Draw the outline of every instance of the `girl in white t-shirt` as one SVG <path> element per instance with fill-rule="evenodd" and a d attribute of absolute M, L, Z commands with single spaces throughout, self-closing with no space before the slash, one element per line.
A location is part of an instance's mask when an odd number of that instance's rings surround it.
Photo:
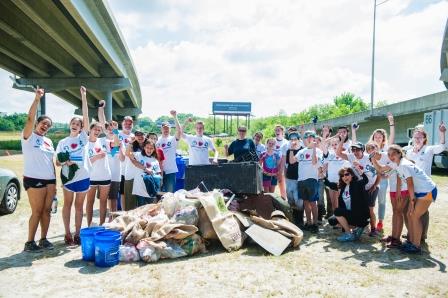
<path fill-rule="evenodd" d="M 388 148 L 388 144 L 394 144 L 395 140 L 395 125 L 393 115 L 389 112 L 387 116 L 389 124 L 389 138 L 385 129 L 376 129 L 372 134 L 369 140 L 376 143 L 381 153 L 386 153 Z M 380 182 L 378 194 L 378 218 L 377 229 L 379 232 L 383 232 L 383 221 L 385 217 L 386 209 L 386 201 L 387 189 L 389 185 L 389 177 L 387 174 L 383 174 Z"/>
<path fill-rule="evenodd" d="M 110 212 L 114 212 L 117 211 L 117 203 L 120 198 L 121 167 L 121 162 L 124 162 L 125 158 L 123 147 L 123 143 L 119 139 L 118 123 L 115 121 L 110 121 L 105 123 L 105 127 L 107 150 L 107 157 L 111 174 L 111 181 L 110 188 L 108 196 L 109 208 Z M 108 220 L 113 220 L 110 216 Z"/>
<path fill-rule="evenodd" d="M 131 158 L 131 160 L 134 166 L 140 170 L 135 176 L 133 186 L 132 194 L 137 196 L 137 206 L 142 206 L 149 203 L 156 203 L 156 193 L 160 190 L 162 178 L 162 171 L 159 164 L 156 146 L 153 140 L 147 139 L 144 144 L 142 152 L 135 152 Z M 148 183 L 152 183 L 152 189 L 151 193 L 149 192 L 145 182 L 145 180 L 151 181 Z"/>
<path fill-rule="evenodd" d="M 64 204 L 62 213 L 65 231 L 65 236 L 64 240 L 67 245 L 79 245 L 81 244 L 79 235 L 82 223 L 84 199 L 90 186 L 90 161 L 88 157 L 88 135 L 89 125 L 88 108 L 86 96 L 86 88 L 81 86 L 80 90 L 82 102 L 82 106 L 83 118 L 76 116 L 71 119 L 70 124 L 70 135 L 59 142 L 56 151 L 58 155 L 56 165 L 62 167 L 61 172 L 67 180 L 64 184 L 63 190 L 64 198 Z M 75 200 L 75 233 L 73 237 L 70 228 L 71 208 Z M 74 170 L 72 167 L 76 165 Z"/>
<path fill-rule="evenodd" d="M 126 149 L 126 156 L 125 165 L 124 174 L 125 178 L 124 185 L 124 199 L 122 202 L 122 210 L 126 211 L 134 209 L 137 207 L 137 199 L 135 195 L 132 195 L 133 184 L 136 173 L 137 174 L 141 171 L 137 168 L 135 166 L 131 160 L 133 158 L 133 154 L 137 152 L 141 152 L 144 144 L 146 140 L 144 133 L 136 130 L 134 134 L 135 138 L 132 143 L 129 144 Z"/>
<path fill-rule="evenodd" d="M 54 163 L 53 164 L 54 151 L 53 144 L 51 140 L 45 136 L 52 125 L 52 120 L 47 116 L 42 115 L 34 121 L 41 98 L 44 94 L 44 89 L 36 89 L 35 98 L 29 110 L 27 121 L 24 128 L 21 141 L 24 160 L 24 172 L 23 185 L 28 195 L 28 199 L 31 209 L 31 214 L 28 225 L 28 239 L 24 247 L 24 251 L 29 252 L 37 252 L 43 249 L 53 249 L 53 245 L 46 239 L 50 221 L 50 213 L 52 201 L 56 191 L 56 181 Z M 12 195 L 18 195 L 18 189 L 19 185 L 15 185 L 15 189 L 12 185 L 7 191 Z M 38 245 L 34 239 L 40 222 L 41 238 Z M 9 209 L 8 211 L 13 212 L 16 206 Z"/>
<path fill-rule="evenodd" d="M 409 235 L 409 239 L 402 247 L 402 251 L 409 253 L 421 253 L 421 239 L 423 228 L 421 220 L 422 215 L 426 213 L 432 203 L 435 202 L 437 195 L 437 189 L 435 184 L 429 176 L 421 169 L 413 163 L 405 158 L 403 158 L 403 153 L 401 147 L 397 145 L 390 145 L 388 152 L 389 159 L 395 164 L 399 179 L 406 182 L 409 194 L 409 203 L 407 212 Z"/>

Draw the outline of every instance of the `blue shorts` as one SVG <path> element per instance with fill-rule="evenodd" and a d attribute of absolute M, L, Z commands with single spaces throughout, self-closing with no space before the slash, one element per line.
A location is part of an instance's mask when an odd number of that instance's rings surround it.
<path fill-rule="evenodd" d="M 271 176 L 264 174 L 263 175 L 263 187 L 267 187 L 276 186 L 278 183 L 277 176 Z"/>
<path fill-rule="evenodd" d="M 437 197 L 437 188 L 434 188 L 431 192 L 427 193 L 415 193 L 415 195 L 416 199 L 421 200 L 423 200 L 435 202 Z"/>
<path fill-rule="evenodd" d="M 319 185 L 318 180 L 310 178 L 302 181 L 298 181 L 299 195 L 302 200 L 306 201 L 315 202 L 319 200 L 319 193 L 318 195 Z"/>
<path fill-rule="evenodd" d="M 71 183 L 65 184 L 64 187 L 67 190 L 76 193 L 80 193 L 88 191 L 90 187 L 90 179 L 88 178 L 83 180 L 82 180 Z"/>

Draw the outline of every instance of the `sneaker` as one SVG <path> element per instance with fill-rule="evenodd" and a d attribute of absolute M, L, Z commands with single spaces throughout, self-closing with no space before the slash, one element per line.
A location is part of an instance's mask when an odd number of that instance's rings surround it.
<path fill-rule="evenodd" d="M 306 223 L 305 224 L 303 227 L 303 230 L 306 231 L 310 231 L 311 229 L 312 224 Z"/>
<path fill-rule="evenodd" d="M 41 252 L 42 250 L 42 248 L 37 245 L 35 241 L 29 241 L 25 243 L 24 250 L 26 252 L 34 252 L 32 253 Z"/>
<path fill-rule="evenodd" d="M 38 246 L 42 248 L 43 249 L 49 250 L 53 250 L 54 248 L 53 244 L 46 239 L 48 238 L 45 238 L 40 240 Z"/>
<path fill-rule="evenodd" d="M 400 240 L 396 239 L 393 238 L 391 242 L 385 246 L 390 249 L 398 248 L 397 249 L 401 248 L 402 244 L 402 242 Z"/>
<path fill-rule="evenodd" d="M 413 244 L 408 240 L 406 240 L 400 247 L 399 246 L 400 250 L 405 250 L 408 246 L 412 246 Z"/>
<path fill-rule="evenodd" d="M 319 232 L 319 228 L 317 224 L 314 224 L 310 226 L 310 232 L 313 233 L 317 233 Z"/>
<path fill-rule="evenodd" d="M 376 228 L 375 228 L 371 229 L 371 230 L 369 234 L 370 237 L 377 237 L 378 235 L 378 230 L 377 232 Z"/>
<path fill-rule="evenodd" d="M 350 233 L 344 233 L 344 234 L 338 237 L 337 238 L 338 241 L 343 242 L 347 242 L 354 241 L 355 239 L 355 238 L 354 234 Z"/>
<path fill-rule="evenodd" d="M 417 247 L 411 243 L 412 244 L 408 245 L 402 249 L 403 252 L 411 254 L 421 254 L 422 252 L 421 248 L 419 247 Z"/>
<path fill-rule="evenodd" d="M 385 243 L 390 243 L 395 239 L 390 235 L 386 237 L 381 239 L 380 242 Z"/>
<path fill-rule="evenodd" d="M 354 238 L 355 240 L 359 240 L 361 237 L 363 233 L 364 229 L 365 228 L 359 227 L 354 230 L 353 231 Z"/>
<path fill-rule="evenodd" d="M 380 233 L 384 232 L 383 231 L 383 223 L 382 222 L 378 222 L 377 225 L 376 230 Z"/>
<path fill-rule="evenodd" d="M 328 213 L 323 217 L 327 220 L 334 215 L 332 213 Z"/>
<path fill-rule="evenodd" d="M 74 235 L 73 240 L 74 244 L 77 245 L 81 245 L 81 240 L 79 235 Z"/>

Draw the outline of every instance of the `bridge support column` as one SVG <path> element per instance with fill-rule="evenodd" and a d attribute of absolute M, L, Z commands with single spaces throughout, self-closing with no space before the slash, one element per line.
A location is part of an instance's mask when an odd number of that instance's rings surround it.
<path fill-rule="evenodd" d="M 42 116 L 40 115 L 45 115 L 46 113 L 46 94 L 45 94 L 41 97 L 40 102 L 40 104 L 38 108 L 37 117 Z"/>
<path fill-rule="evenodd" d="M 104 99 L 106 103 L 105 112 L 106 119 L 107 121 L 111 121 L 112 119 L 112 108 L 113 104 L 112 99 L 112 91 L 106 91 L 105 93 L 105 97 Z"/>

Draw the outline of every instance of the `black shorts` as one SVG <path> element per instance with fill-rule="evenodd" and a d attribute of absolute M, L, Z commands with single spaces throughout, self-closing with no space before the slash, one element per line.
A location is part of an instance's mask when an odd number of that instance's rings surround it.
<path fill-rule="evenodd" d="M 124 195 L 124 188 L 125 176 L 123 175 L 121 175 L 121 179 L 120 184 L 119 193 L 122 195 Z"/>
<path fill-rule="evenodd" d="M 90 180 L 90 185 L 93 186 L 107 186 L 111 184 L 111 180 L 96 181 Z"/>
<path fill-rule="evenodd" d="M 366 196 L 367 198 L 369 208 L 370 207 L 375 207 L 376 202 L 379 190 L 378 186 L 375 191 L 371 193 L 369 193 L 366 191 L 367 192 Z"/>
<path fill-rule="evenodd" d="M 26 191 L 27 190 L 30 188 L 44 188 L 48 185 L 55 184 L 56 186 L 56 179 L 47 180 L 45 179 L 35 179 L 37 178 L 24 177 L 23 180 L 23 185 Z"/>
<path fill-rule="evenodd" d="M 120 184 L 120 182 L 118 182 L 112 181 L 111 184 L 108 197 L 109 200 L 116 200 L 118 199 Z"/>

